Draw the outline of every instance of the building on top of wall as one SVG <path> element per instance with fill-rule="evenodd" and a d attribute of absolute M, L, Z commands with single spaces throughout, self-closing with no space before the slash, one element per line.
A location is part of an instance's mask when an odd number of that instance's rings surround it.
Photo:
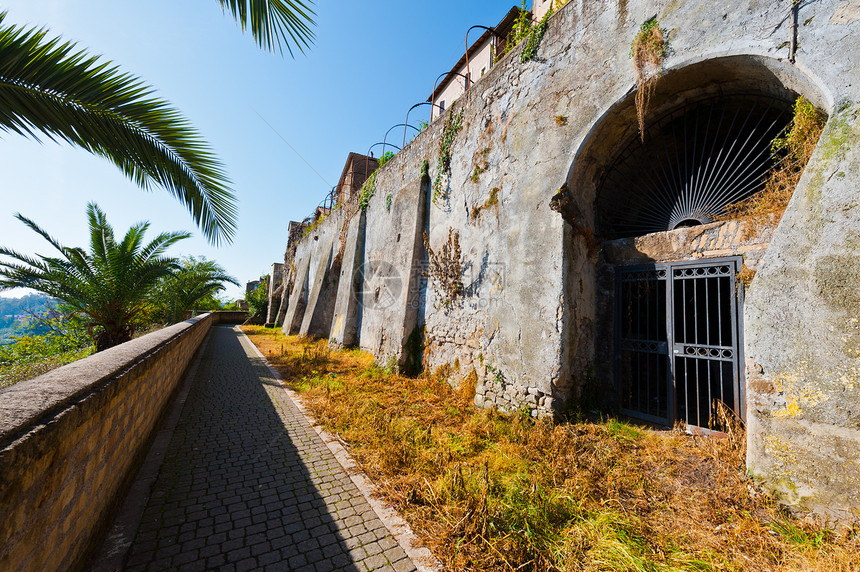
<path fill-rule="evenodd" d="M 437 117 L 465 92 L 466 88 L 479 79 L 493 66 L 505 49 L 508 37 L 521 10 L 514 5 L 499 23 L 493 28 L 486 30 L 468 49 L 468 62 L 466 52 L 447 74 L 441 79 L 431 95 L 427 100 L 433 104 L 431 108 L 431 120 Z M 539 4 L 541 0 L 534 0 Z M 548 4 L 552 0 L 545 0 Z"/>
<path fill-rule="evenodd" d="M 523 10 L 514 5 L 496 26 L 488 29 L 474 42 L 447 74 L 444 74 L 427 101 L 432 103 L 431 112 L 431 120 L 442 113 L 476 81 L 485 75 L 504 54 L 517 20 Z M 565 3 L 558 0 L 533 0 L 531 12 L 527 12 L 532 26 L 543 19 L 553 6 L 559 7 Z"/>
<path fill-rule="evenodd" d="M 549 11 L 555 4 L 555 9 L 557 9 L 566 2 L 560 2 L 557 0 L 533 0 L 531 14 L 532 12 L 532 22 L 534 23 L 539 22 Z"/>
<path fill-rule="evenodd" d="M 246 286 L 246 295 L 249 295 L 257 289 L 262 283 L 262 279 L 260 280 L 247 281 Z"/>
<path fill-rule="evenodd" d="M 379 167 L 379 161 L 372 156 L 366 156 L 358 153 L 350 152 L 335 190 L 336 204 L 342 204 L 352 199 L 356 194 L 360 192 L 362 186 L 369 177 Z"/>

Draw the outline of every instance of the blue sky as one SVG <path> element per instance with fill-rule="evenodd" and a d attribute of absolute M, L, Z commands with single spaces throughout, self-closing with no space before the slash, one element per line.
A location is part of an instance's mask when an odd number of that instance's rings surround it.
<path fill-rule="evenodd" d="M 42 26 L 94 54 L 100 54 L 144 80 L 185 115 L 215 150 L 233 182 L 241 212 L 234 244 L 213 248 L 200 235 L 184 207 L 160 188 L 145 193 L 106 161 L 75 148 L 45 140 L 41 144 L 14 134 L 0 133 L 0 245 L 29 254 L 50 252 L 49 245 L 13 218 L 17 211 L 34 220 L 64 244 L 87 245 L 85 206 L 91 200 L 99 204 L 118 233 L 140 220 L 151 221 L 151 237 L 160 231 L 193 230 L 194 237 L 173 247 L 174 255 L 202 255 L 217 261 L 242 283 L 267 272 L 271 263 L 283 261 L 289 220 L 300 220 L 309 214 L 338 179 L 349 151 L 364 153 L 394 125 L 402 122 L 410 106 L 427 98 L 437 76 L 451 68 L 463 52 L 465 31 L 474 24 L 494 26 L 514 3 L 503 0 L 417 2 L 413 0 L 382 0 L 370 3 L 342 0 L 317 2 L 316 42 L 308 52 L 293 59 L 262 52 L 221 9 L 217 0 L 0 0 L 0 10 L 7 10 L 6 24 Z M 428 117 L 428 105 L 412 113 L 410 124 Z M 315 173 L 281 138 L 286 139 L 320 174 Z M 235 299 L 244 293 L 232 286 L 226 293 Z M 470 36 L 473 41 L 482 31 L 474 30 Z"/>

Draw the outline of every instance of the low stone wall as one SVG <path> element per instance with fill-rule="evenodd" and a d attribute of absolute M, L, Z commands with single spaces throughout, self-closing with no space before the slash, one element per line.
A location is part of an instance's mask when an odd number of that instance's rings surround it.
<path fill-rule="evenodd" d="M 161 415 L 211 326 L 223 319 L 217 312 L 179 323 L 0 391 L 0 570 L 34 571 L 70 569 L 80 564 L 142 455 Z"/>
<path fill-rule="evenodd" d="M 249 312 L 245 311 L 219 311 L 214 313 L 216 316 L 216 323 L 223 324 L 243 324 L 249 317 Z"/>

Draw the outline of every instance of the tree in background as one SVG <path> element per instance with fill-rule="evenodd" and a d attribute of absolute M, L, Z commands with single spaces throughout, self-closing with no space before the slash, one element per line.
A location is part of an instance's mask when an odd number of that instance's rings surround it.
<path fill-rule="evenodd" d="M 249 307 L 249 316 L 248 323 L 261 325 L 265 323 L 268 309 L 268 287 L 269 275 L 261 277 L 261 283 L 252 291 L 246 295 L 246 301 Z"/>
<path fill-rule="evenodd" d="M 0 246 L 0 254 L 12 258 L 15 262 L 0 261 L 0 290 L 21 287 L 36 290 L 62 301 L 75 312 L 87 317 L 87 329 L 95 343 L 97 352 L 132 339 L 135 329 L 135 321 L 146 307 L 147 297 L 160 280 L 178 268 L 177 260 L 163 255 L 167 248 L 191 234 L 184 232 L 162 233 L 145 245 L 143 240 L 150 223 L 144 222 L 133 225 L 120 242 L 116 242 L 113 229 L 97 205 L 90 203 L 87 208 L 90 233 L 89 253 L 81 248 L 62 246 L 44 230 L 31 220 L 19 214 L 18 219 L 49 242 L 61 257 L 36 256 L 30 257 Z"/>
<path fill-rule="evenodd" d="M 19 298 L 0 298 L 0 345 L 12 342 L 12 336 L 22 334 L 32 329 L 31 324 L 36 320 L 56 309 L 56 301 L 45 295 L 32 293 Z M 43 328 L 37 324 L 35 333 L 46 333 L 47 328 Z"/>
<path fill-rule="evenodd" d="M 224 289 L 226 282 L 239 286 L 239 282 L 214 261 L 208 260 L 204 257 L 186 257 L 179 260 L 179 268 L 169 275 L 162 278 L 151 295 L 151 301 L 155 309 L 155 317 L 164 323 L 171 324 L 183 320 L 187 311 L 213 310 L 220 308 L 222 303 L 214 296 Z"/>

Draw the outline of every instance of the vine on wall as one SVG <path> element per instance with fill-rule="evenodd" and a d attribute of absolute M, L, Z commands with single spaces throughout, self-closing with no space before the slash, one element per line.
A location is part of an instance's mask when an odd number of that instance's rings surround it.
<path fill-rule="evenodd" d="M 376 177 L 378 172 L 377 168 L 368 178 L 362 186 L 359 197 L 359 207 L 363 212 L 368 208 L 369 202 L 376 190 Z"/>
<path fill-rule="evenodd" d="M 487 200 L 481 205 L 473 205 L 470 214 L 471 221 L 476 221 L 483 211 L 490 208 L 495 208 L 496 217 L 498 218 L 499 214 L 499 198 L 500 188 L 494 187 L 490 192 Z"/>
<path fill-rule="evenodd" d="M 302 230 L 302 236 L 303 238 L 307 236 L 317 229 L 329 216 L 325 214 L 320 214 L 317 218 L 305 226 Z"/>
<path fill-rule="evenodd" d="M 548 19 L 553 13 L 553 9 L 551 6 L 547 13 L 542 17 L 541 21 L 532 27 L 529 33 L 528 38 L 520 54 L 521 63 L 525 63 L 536 58 L 539 47 L 548 26 Z"/>
<path fill-rule="evenodd" d="M 631 45 L 630 54 L 633 59 L 637 88 L 635 96 L 635 103 L 640 132 L 640 138 L 644 143 L 644 125 L 645 117 L 650 100 L 657 82 L 662 74 L 663 59 L 668 55 L 669 45 L 666 32 L 661 29 L 656 18 L 651 18 L 642 24 Z"/>
<path fill-rule="evenodd" d="M 531 14 L 526 8 L 525 0 L 523 0 L 519 13 L 513 24 L 512 29 L 507 38 L 505 47 L 502 53 L 496 58 L 496 63 L 511 51 L 524 39 L 529 35 L 532 27 Z"/>
<path fill-rule="evenodd" d="M 459 233 L 449 227 L 447 242 L 443 243 L 441 250 L 437 252 L 431 248 L 428 233 L 424 231 L 424 243 L 429 255 L 429 273 L 436 293 L 443 306 L 450 306 L 464 291 L 464 286 L 462 280 L 463 267 L 459 242 Z"/>
<path fill-rule="evenodd" d="M 463 112 L 461 111 L 456 114 L 451 113 L 446 119 L 440 141 L 439 150 L 436 167 L 437 171 L 436 176 L 433 182 L 433 187 L 432 201 L 436 204 L 437 199 L 443 198 L 442 183 L 443 174 L 450 175 L 451 149 L 456 137 L 462 126 Z"/>

